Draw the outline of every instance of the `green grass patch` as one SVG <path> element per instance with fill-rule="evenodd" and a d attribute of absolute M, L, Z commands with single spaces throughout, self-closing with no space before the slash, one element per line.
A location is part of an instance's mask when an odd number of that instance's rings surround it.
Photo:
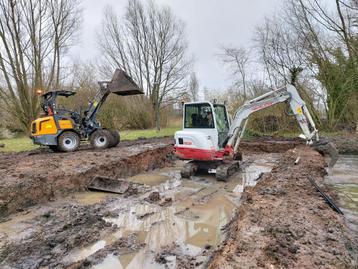
<path fill-rule="evenodd" d="M 180 127 L 167 127 L 169 128 L 165 128 L 161 129 L 158 133 L 155 129 L 139 130 L 130 130 L 120 131 L 121 140 L 134 140 L 140 138 L 148 138 L 159 137 L 170 136 L 174 136 L 175 132 L 181 129 Z"/>
<path fill-rule="evenodd" d="M 33 144 L 31 139 L 27 137 L 19 137 L 15 138 L 5 139 L 0 139 L 0 144 L 4 144 L 5 145 L 4 147 L 0 147 L 0 152 L 16 152 L 32 150 L 38 148 L 39 146 Z"/>
<path fill-rule="evenodd" d="M 154 129 L 140 130 L 128 130 L 120 131 L 121 140 L 134 140 L 140 138 L 149 138 L 169 136 L 174 136 L 175 132 L 181 129 L 180 127 L 167 127 L 169 128 L 164 128 L 158 132 Z M 4 144 L 6 147 L 0 147 L 0 152 L 18 152 L 31 150 L 39 148 L 39 146 L 33 144 L 31 139 L 24 136 L 19 137 L 6 139 L 0 139 L 0 144 Z"/>

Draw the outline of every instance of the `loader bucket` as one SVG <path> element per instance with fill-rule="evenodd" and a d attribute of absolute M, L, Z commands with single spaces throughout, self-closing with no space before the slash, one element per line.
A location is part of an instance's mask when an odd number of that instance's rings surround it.
<path fill-rule="evenodd" d="M 112 79 L 110 83 L 109 82 L 107 87 L 110 91 L 111 92 L 115 94 L 124 96 L 131 95 L 143 94 L 143 92 L 138 86 L 132 79 L 131 77 L 126 74 L 123 70 L 117 69 L 116 70 Z"/>

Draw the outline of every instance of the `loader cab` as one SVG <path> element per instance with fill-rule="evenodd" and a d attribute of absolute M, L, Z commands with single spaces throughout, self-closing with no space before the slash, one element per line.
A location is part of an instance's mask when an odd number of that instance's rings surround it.
<path fill-rule="evenodd" d="M 210 136 L 216 148 L 221 148 L 229 130 L 230 125 L 228 116 L 227 111 L 225 105 L 208 102 L 196 102 L 194 103 L 186 103 L 184 106 L 183 116 L 184 120 L 183 125 L 183 130 L 191 131 L 198 131 L 202 130 Z"/>

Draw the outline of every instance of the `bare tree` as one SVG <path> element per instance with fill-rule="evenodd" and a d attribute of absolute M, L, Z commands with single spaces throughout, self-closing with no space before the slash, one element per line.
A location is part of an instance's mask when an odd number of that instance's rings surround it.
<path fill-rule="evenodd" d="M 341 120 L 348 117 L 349 110 L 356 110 L 356 105 L 351 105 L 358 101 L 356 97 L 358 84 L 357 77 L 358 63 L 357 58 L 358 54 L 357 37 L 358 33 L 355 25 L 357 16 L 357 10 L 354 5 L 355 1 L 337 0 L 333 1 L 333 5 L 327 5 L 324 1 L 318 0 L 301 0 L 297 1 L 289 0 L 289 10 L 292 16 L 292 25 L 296 27 L 296 31 L 301 35 L 306 42 L 305 50 L 306 56 L 309 60 L 312 66 L 318 71 L 314 73 L 315 78 L 319 81 L 326 93 L 325 108 L 329 128 L 334 129 Z M 356 102 L 351 102 L 353 98 Z"/>
<path fill-rule="evenodd" d="M 196 76 L 195 72 L 192 72 L 190 76 L 190 79 L 188 89 L 190 96 L 190 97 L 192 101 L 196 101 L 198 100 L 199 88 L 199 82 Z"/>
<path fill-rule="evenodd" d="M 167 7 L 159 7 L 155 3 L 150 1 L 144 4 L 139 0 L 132 0 L 127 3 L 125 16 L 122 18 L 118 18 L 109 7 L 106 11 L 101 33 L 99 33 L 99 44 L 102 50 L 104 58 L 103 69 L 108 72 L 113 72 L 113 69 L 118 67 L 126 71 L 145 91 L 147 95 L 151 100 L 153 109 L 155 113 L 156 128 L 160 131 L 160 113 L 161 107 L 165 104 L 171 103 L 177 100 L 185 93 L 185 80 L 190 72 L 190 67 L 191 61 L 187 56 L 187 44 L 184 29 L 184 24 L 174 16 L 171 10 Z"/>
<path fill-rule="evenodd" d="M 247 84 L 247 68 L 251 61 L 250 57 L 250 53 L 247 49 L 243 48 L 225 47 L 222 48 L 222 53 L 219 55 L 223 63 L 228 65 L 231 68 L 233 76 L 237 79 L 237 76 L 240 83 L 241 82 L 243 89 L 243 93 L 244 99 L 246 99 L 248 94 Z"/>
<path fill-rule="evenodd" d="M 38 88 L 45 91 L 52 87 L 58 87 L 60 79 L 61 65 L 60 61 L 67 49 L 71 44 L 71 39 L 79 27 L 80 19 L 79 1 L 75 0 L 0 0 L 0 78 L 4 83 L 0 83 L 0 96 L 3 100 L 5 109 L 14 119 L 18 120 L 24 130 L 29 129 L 29 124 L 37 114 L 39 107 L 38 98 L 35 93 Z"/>

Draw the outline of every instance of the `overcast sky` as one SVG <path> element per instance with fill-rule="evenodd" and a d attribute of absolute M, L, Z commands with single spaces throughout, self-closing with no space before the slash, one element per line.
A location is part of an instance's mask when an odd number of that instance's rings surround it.
<path fill-rule="evenodd" d="M 222 89 L 228 86 L 230 82 L 228 75 L 228 70 L 224 68 L 216 56 L 219 52 L 219 48 L 223 45 L 236 46 L 244 46 L 251 43 L 255 27 L 262 22 L 265 16 L 268 16 L 275 11 L 283 0 L 155 0 L 159 4 L 169 5 L 177 16 L 186 23 L 186 31 L 190 49 L 190 53 L 195 56 L 195 64 L 194 68 L 199 79 L 200 88 L 207 87 L 211 89 Z M 112 6 L 118 14 L 122 14 L 127 0 L 82 0 L 83 12 L 83 24 L 80 37 L 81 45 L 71 51 L 71 57 L 75 60 L 90 60 L 98 57 L 99 51 L 96 41 L 96 31 L 100 28 L 104 8 L 108 5 Z"/>

